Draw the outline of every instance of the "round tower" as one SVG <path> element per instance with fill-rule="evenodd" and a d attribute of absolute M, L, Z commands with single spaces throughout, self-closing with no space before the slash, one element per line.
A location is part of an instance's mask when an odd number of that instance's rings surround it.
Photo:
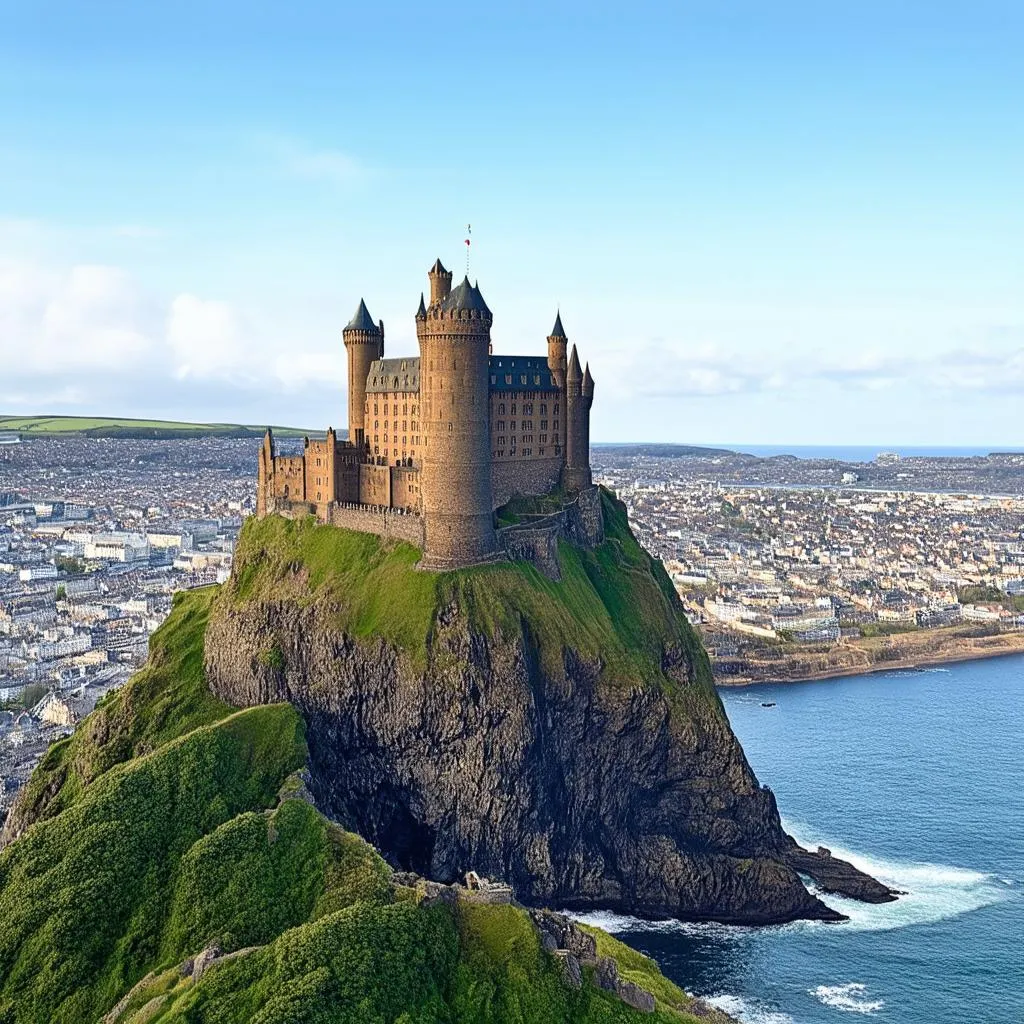
<path fill-rule="evenodd" d="M 579 491 L 592 483 L 589 465 L 589 452 L 586 446 L 586 408 L 583 393 L 584 377 L 575 344 L 568 363 L 565 392 L 566 403 L 566 456 L 562 483 L 567 491 Z"/>
<path fill-rule="evenodd" d="M 343 339 L 347 354 L 348 378 L 348 437 L 350 442 L 361 447 L 365 442 L 365 418 L 366 384 L 371 362 L 383 358 L 384 348 L 384 327 L 382 321 L 375 325 L 362 298 L 355 314 L 343 330 Z"/>
<path fill-rule="evenodd" d="M 492 315 L 478 288 L 465 279 L 455 290 L 446 291 L 443 275 L 452 276 L 437 263 L 431 273 L 431 304 L 415 317 L 420 350 L 420 397 L 422 430 L 425 436 L 420 476 L 425 532 L 424 565 L 443 569 L 494 558 L 498 545 L 493 525 L 489 407 L 489 350 Z"/>
<path fill-rule="evenodd" d="M 566 353 L 567 349 L 567 340 L 558 311 L 556 315 L 556 320 L 551 333 L 547 338 L 548 348 L 548 365 L 556 384 L 560 389 L 564 388 L 567 363 Z"/>

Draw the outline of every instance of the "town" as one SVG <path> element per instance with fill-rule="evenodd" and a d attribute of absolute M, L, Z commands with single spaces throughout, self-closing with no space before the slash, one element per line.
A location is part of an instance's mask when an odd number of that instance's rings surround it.
<path fill-rule="evenodd" d="M 591 454 L 595 480 L 613 488 L 626 501 L 634 528 L 649 551 L 662 558 L 694 624 L 700 629 L 719 683 L 806 677 L 870 668 L 876 662 L 919 663 L 936 653 L 949 659 L 1024 648 L 1024 457 L 1011 455 L 963 460 L 882 458 L 867 465 L 763 458 L 695 448 L 684 457 L 661 446 L 595 446 Z M 210 437 L 169 440 L 67 436 L 21 438 L 13 431 L 0 442 L 0 818 L 48 745 L 71 732 L 105 692 L 125 681 L 146 659 L 149 636 L 167 616 L 174 591 L 222 582 L 230 573 L 233 548 L 244 517 L 255 512 L 259 439 Z M 285 454 L 302 452 L 301 438 L 277 442 Z M 897 487 L 908 478 L 927 481 L 934 489 Z M 956 485 L 970 479 L 980 492 L 965 495 Z"/>
<path fill-rule="evenodd" d="M 104 693 L 124 682 L 147 658 L 149 636 L 169 613 L 173 592 L 223 581 L 230 573 L 231 553 L 244 515 L 252 511 L 255 498 L 252 475 L 258 446 L 255 441 L 205 438 L 175 441 L 57 437 L 20 441 L 15 433 L 0 443 L 0 819 L 46 747 L 72 730 Z"/>
<path fill-rule="evenodd" d="M 834 480 L 832 487 L 788 482 L 815 470 L 801 462 L 760 459 L 746 471 L 767 482 L 736 484 L 721 467 L 730 457 L 664 458 L 626 448 L 595 448 L 594 478 L 617 490 L 628 506 L 633 525 L 645 546 L 664 561 L 694 624 L 700 628 L 719 682 L 788 679 L 861 671 L 882 664 L 917 664 L 1024 649 L 1024 498 L 1020 468 L 1012 474 L 1014 456 L 1004 456 L 998 485 L 1015 495 L 863 488 L 853 468 L 835 464 L 817 467 L 816 474 Z M 950 487 L 962 478 L 953 459 L 905 460 L 903 474 L 927 475 L 934 484 Z M 867 476 L 874 464 L 856 467 Z"/>

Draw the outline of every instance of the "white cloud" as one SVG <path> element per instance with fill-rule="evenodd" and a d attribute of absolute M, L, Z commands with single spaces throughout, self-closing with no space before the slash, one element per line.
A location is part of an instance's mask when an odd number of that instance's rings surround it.
<path fill-rule="evenodd" d="M 222 377 L 239 380 L 258 376 L 259 364 L 247 359 L 238 317 L 231 305 L 222 301 L 204 300 L 190 294 L 181 294 L 172 301 L 169 311 L 166 334 L 173 361 L 173 372 L 178 379 Z"/>

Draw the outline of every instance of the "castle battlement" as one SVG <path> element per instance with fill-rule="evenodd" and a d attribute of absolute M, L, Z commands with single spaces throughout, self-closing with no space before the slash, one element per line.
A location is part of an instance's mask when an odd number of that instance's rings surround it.
<path fill-rule="evenodd" d="M 590 487 L 589 421 L 595 386 L 588 365 L 583 369 L 575 344 L 570 351 L 559 313 L 547 342 L 547 355 L 502 355 L 491 353 L 492 314 L 478 286 L 467 278 L 452 289 L 452 275 L 438 260 L 428 273 L 430 302 L 421 294 L 415 320 L 420 356 L 384 357 L 384 322 L 374 322 L 363 299 L 343 332 L 348 368 L 348 440 L 340 440 L 330 428 L 324 440 L 306 439 L 301 456 L 278 455 L 269 429 L 260 450 L 257 514 L 314 514 L 322 521 L 394 536 L 394 529 L 382 510 L 396 510 L 418 519 L 405 519 L 400 535 L 422 547 L 426 568 L 449 568 L 499 557 L 503 545 L 495 530 L 494 511 L 514 497 L 543 495 L 560 488 L 570 497 Z"/>

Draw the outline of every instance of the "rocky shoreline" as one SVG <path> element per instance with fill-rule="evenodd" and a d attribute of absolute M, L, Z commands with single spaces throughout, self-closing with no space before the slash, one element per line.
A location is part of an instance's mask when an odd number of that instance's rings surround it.
<path fill-rule="evenodd" d="M 755 677 L 727 676 L 716 678 L 716 686 L 723 688 L 741 688 L 760 685 L 824 681 L 832 679 L 875 674 L 891 671 L 914 671 L 966 662 L 1024 655 L 1024 632 L 960 640 L 958 645 L 948 644 L 931 650 L 907 651 L 905 656 L 865 663 L 831 665 L 804 673 L 797 670 L 802 664 L 795 661 L 793 670 Z"/>

